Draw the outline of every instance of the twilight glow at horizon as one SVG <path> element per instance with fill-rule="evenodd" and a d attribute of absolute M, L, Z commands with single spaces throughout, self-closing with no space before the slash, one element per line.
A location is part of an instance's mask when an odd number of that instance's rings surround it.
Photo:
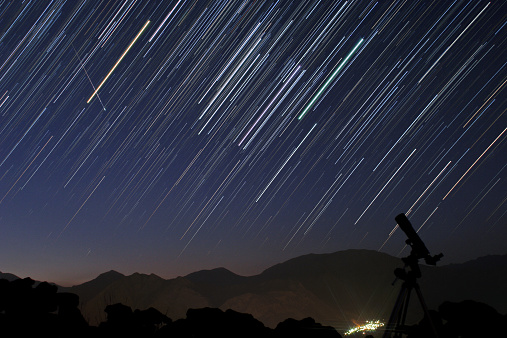
<path fill-rule="evenodd" d="M 506 254 L 507 226 L 507 114 L 507 3 L 502 1 L 423 2 L 313 1 L 292 2 L 284 1 L 52 1 L 4 2 L 0 8 L 0 271 L 68 284 L 88 280 L 105 271 L 155 273 L 166 278 L 221 266 L 243 275 L 257 274 L 269 266 L 299 255 L 362 248 L 398 255 L 406 254 L 404 233 L 398 231 L 393 216 L 405 212 L 431 252 L 444 252 L 443 264 L 462 261 L 489 254 Z"/>

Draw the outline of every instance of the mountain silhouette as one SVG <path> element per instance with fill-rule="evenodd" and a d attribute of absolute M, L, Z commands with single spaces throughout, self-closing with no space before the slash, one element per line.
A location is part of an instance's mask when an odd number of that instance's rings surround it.
<path fill-rule="evenodd" d="M 109 305 L 121 303 L 134 309 L 143 310 L 153 308 L 174 320 L 185 318 L 188 309 L 208 308 L 218 308 L 224 311 L 229 309 L 242 313 L 248 313 L 268 327 L 274 328 L 289 317 L 299 321 L 310 316 L 319 323 L 337 328 L 341 332 L 345 332 L 352 322 L 376 319 L 387 321 L 402 283 L 398 281 L 393 285 L 395 268 L 403 267 L 401 259 L 386 254 L 368 250 L 348 250 L 327 254 L 311 254 L 298 257 L 273 266 L 254 276 L 240 276 L 224 268 L 198 271 L 185 276 L 167 280 L 153 274 L 149 275 L 136 273 L 126 276 L 113 270 L 100 275 L 96 279 L 62 290 L 80 295 L 80 311 L 91 326 L 107 320 L 104 308 Z M 486 303 L 501 313 L 507 313 L 507 255 L 484 257 L 461 264 L 430 266 L 421 264 L 422 276 L 419 282 L 428 307 L 435 310 L 445 301 L 458 302 L 470 300 Z M 410 303 L 408 323 L 417 323 L 422 317 L 421 307 L 414 293 Z"/>
<path fill-rule="evenodd" d="M 96 278 L 92 280 L 71 288 L 62 288 L 68 290 L 72 289 L 75 292 L 79 293 L 82 297 L 91 298 L 98 294 L 105 288 L 116 281 L 126 276 L 122 274 L 113 270 L 109 271 L 101 274 Z"/>
<path fill-rule="evenodd" d="M 185 278 L 193 282 L 198 283 L 202 283 L 218 285 L 220 284 L 227 283 L 228 285 L 242 282 L 248 277 L 241 276 L 234 273 L 225 268 L 221 267 L 209 270 L 203 270 L 188 274 Z"/>
<path fill-rule="evenodd" d="M 458 302 L 468 299 L 482 302 L 492 306 L 499 312 L 505 314 L 507 313 L 507 255 L 490 255 L 473 260 L 460 264 L 452 264 L 434 268 L 424 269 L 420 284 L 425 298 L 429 304 L 435 308 L 444 300 L 447 301 Z"/>
<path fill-rule="evenodd" d="M 81 285 L 74 286 L 65 290 L 79 295 L 81 302 L 80 310 L 91 325 L 96 325 L 106 320 L 105 307 L 112 304 L 121 303 L 135 309 L 143 310 L 152 307 L 158 310 L 163 314 L 171 318 L 184 318 L 188 309 L 206 307 L 211 305 L 208 299 L 197 291 L 197 287 L 190 281 L 184 278 L 179 277 L 174 279 L 166 280 L 154 274 L 149 275 L 143 274 L 135 273 L 129 276 L 116 276 L 120 277 L 113 281 L 106 279 L 102 279 L 107 281 L 102 289 L 98 288 L 99 283 L 95 283 L 96 279 L 87 283 L 93 283 L 95 291 L 82 293 Z"/>
<path fill-rule="evenodd" d="M 19 279 L 19 277 L 13 274 L 9 273 L 4 273 L 0 271 L 0 279 L 5 279 L 9 281 L 13 281 L 14 280 Z"/>
<path fill-rule="evenodd" d="M 206 295 L 211 307 L 219 307 L 230 298 L 242 293 L 246 291 L 252 284 L 247 277 L 238 275 L 222 267 L 210 270 L 203 270 L 186 275 L 184 278 L 192 283 L 193 289 L 202 295 Z"/>

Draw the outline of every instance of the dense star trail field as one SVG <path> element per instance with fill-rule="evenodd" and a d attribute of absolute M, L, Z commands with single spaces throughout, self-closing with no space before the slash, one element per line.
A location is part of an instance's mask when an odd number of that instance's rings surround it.
<path fill-rule="evenodd" d="M 405 235 L 396 228 L 395 215 L 405 212 L 432 253 L 445 252 L 443 263 L 459 262 L 486 254 L 507 254 L 507 156 L 507 2 L 501 1 L 227 1 L 53 1 L 2 2 L 0 15 L 0 269 L 23 276 L 71 283 L 86 280 L 112 268 L 127 274 L 136 271 L 172 277 L 200 269 L 224 266 L 239 274 L 257 274 L 268 266 L 302 254 L 365 248 L 404 256 Z"/>

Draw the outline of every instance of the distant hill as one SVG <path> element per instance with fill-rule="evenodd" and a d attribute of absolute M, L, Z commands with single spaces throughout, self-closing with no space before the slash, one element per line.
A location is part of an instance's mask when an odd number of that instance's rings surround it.
<path fill-rule="evenodd" d="M 80 310 L 91 325 L 96 325 L 106 319 L 105 307 L 112 304 L 121 303 L 135 309 L 143 310 L 152 307 L 158 310 L 172 319 L 184 318 L 188 308 L 200 308 L 212 305 L 206 296 L 197 291 L 197 286 L 189 280 L 180 277 L 175 279 L 165 280 L 153 274 L 149 275 L 135 273 L 129 276 L 124 276 L 116 272 L 106 273 L 116 278 L 101 278 L 101 282 L 91 281 L 83 288 L 83 284 L 64 289 L 80 296 Z M 102 281 L 103 288 L 99 287 Z"/>
<path fill-rule="evenodd" d="M 18 276 L 10 273 L 4 273 L 0 271 L 0 279 L 4 279 L 9 281 L 13 281 L 22 278 Z M 36 286 L 42 282 L 40 281 L 34 280 L 34 286 Z M 59 289 L 63 287 L 61 287 L 55 283 L 49 282 L 49 284 L 56 285 Z"/>
<path fill-rule="evenodd" d="M 81 297 L 86 299 L 90 299 L 94 297 L 98 294 L 102 292 L 106 287 L 120 279 L 124 278 L 126 276 L 122 274 L 113 270 L 101 274 L 96 278 L 92 280 L 79 285 L 75 286 L 71 288 L 63 288 L 67 290 L 71 290 L 76 293 Z"/>
<path fill-rule="evenodd" d="M 0 279 L 5 279 L 9 281 L 13 281 L 14 280 L 19 279 L 19 277 L 13 274 L 9 273 L 4 273 L 0 271 Z"/>
<path fill-rule="evenodd" d="M 420 283 L 423 294 L 429 305 L 435 307 L 441 303 L 441 299 L 456 302 L 468 299 L 479 301 L 487 304 L 493 307 L 501 314 L 507 314 L 507 255 L 490 255 L 460 264 L 452 264 L 423 270 L 423 274 Z"/>
<path fill-rule="evenodd" d="M 301 256 L 271 267 L 258 275 L 248 277 L 240 276 L 224 268 L 199 271 L 185 276 L 167 280 L 153 274 L 149 275 L 135 273 L 129 276 L 113 271 L 109 271 L 86 283 L 61 290 L 75 293 L 80 296 L 80 310 L 92 326 L 105 320 L 105 306 L 116 303 L 122 303 L 134 309 L 146 309 L 153 307 L 174 320 L 185 317 L 188 308 L 216 307 L 224 310 L 231 309 L 239 312 L 251 314 L 266 325 L 273 328 L 287 318 L 301 319 L 311 317 L 321 324 L 334 326 L 340 332 L 345 332 L 353 320 L 360 321 L 379 319 L 387 321 L 401 286 L 402 280 L 391 285 L 395 278 L 393 271 L 403 265 L 400 259 L 386 254 L 367 250 L 349 250 L 326 254 L 312 254 Z M 468 299 L 486 303 L 502 314 L 507 314 L 507 255 L 484 257 L 461 264 L 430 266 L 422 265 L 421 291 L 430 309 L 436 309 L 445 301 L 460 301 Z M 417 297 L 413 293 L 410 304 L 408 323 L 415 323 L 423 317 Z"/>

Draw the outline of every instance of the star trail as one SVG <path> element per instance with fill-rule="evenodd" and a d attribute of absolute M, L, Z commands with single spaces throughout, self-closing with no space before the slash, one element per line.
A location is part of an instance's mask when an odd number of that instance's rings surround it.
<path fill-rule="evenodd" d="M 242 275 L 256 274 L 271 265 L 302 254 L 364 248 L 400 255 L 406 250 L 404 234 L 398 230 L 393 217 L 405 212 L 430 250 L 444 252 L 447 264 L 486 255 L 506 253 L 507 227 L 507 131 L 507 3 L 503 1 L 141 1 L 52 1 L 1 2 L 0 16 L 0 270 L 68 284 L 90 279 L 111 268 L 125 273 L 142 272 L 172 277 L 201 269 L 222 266 Z"/>

